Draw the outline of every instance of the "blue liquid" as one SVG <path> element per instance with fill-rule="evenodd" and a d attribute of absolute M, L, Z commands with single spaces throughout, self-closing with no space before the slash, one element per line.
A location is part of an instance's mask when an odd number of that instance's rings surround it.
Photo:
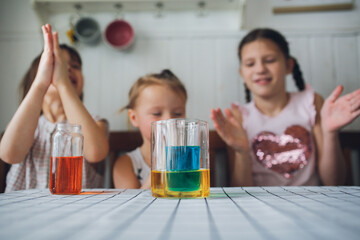
<path fill-rule="evenodd" d="M 170 147 L 166 147 L 166 170 L 169 171 L 178 171 L 199 170 L 200 168 L 200 146 L 168 146 Z"/>
<path fill-rule="evenodd" d="M 195 191 L 200 189 L 201 175 L 199 171 L 200 167 L 200 146 L 170 146 L 166 148 L 166 168 L 167 186 L 170 191 L 185 192 Z"/>

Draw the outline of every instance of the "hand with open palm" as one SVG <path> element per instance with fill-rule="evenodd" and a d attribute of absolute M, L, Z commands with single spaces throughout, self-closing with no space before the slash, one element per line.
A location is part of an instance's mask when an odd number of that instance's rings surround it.
<path fill-rule="evenodd" d="M 322 127 L 323 131 L 334 132 L 345 126 L 349 124 L 360 115 L 360 88 L 350 93 L 340 97 L 343 90 L 343 86 L 337 86 L 330 96 L 326 99 L 324 103 L 321 111 L 321 115 Z"/>
<path fill-rule="evenodd" d="M 52 34 L 51 25 L 47 24 L 43 26 L 42 25 L 42 29 L 44 41 L 44 49 L 41 55 L 41 56 L 37 73 L 34 83 L 38 84 L 44 88 L 44 89 L 48 89 L 49 85 L 50 86 L 53 73 L 54 64 L 53 47 Z"/>
<path fill-rule="evenodd" d="M 250 147 L 249 146 L 247 135 L 245 131 L 242 126 L 242 114 L 238 107 L 234 104 L 232 104 L 231 109 L 224 109 L 225 114 L 224 116 L 222 112 L 219 108 L 211 110 L 211 119 L 213 120 L 214 126 L 220 137 L 230 146 L 236 151 L 242 153 L 249 151 Z"/>
<path fill-rule="evenodd" d="M 52 81 L 53 85 L 58 88 L 60 84 L 71 84 L 69 77 L 68 68 L 68 63 L 64 55 L 64 53 L 60 47 L 57 31 L 53 35 L 53 43 L 54 63 L 54 71 Z"/>

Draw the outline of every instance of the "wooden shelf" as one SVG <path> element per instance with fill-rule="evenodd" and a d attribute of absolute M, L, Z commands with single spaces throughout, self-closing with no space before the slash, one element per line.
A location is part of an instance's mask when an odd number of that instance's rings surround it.
<path fill-rule="evenodd" d="M 112 11 L 116 10 L 114 5 L 121 3 L 123 11 L 152 11 L 158 9 L 157 4 L 162 3 L 164 11 L 171 10 L 175 10 L 179 11 L 186 10 L 194 10 L 199 8 L 201 4 L 205 4 L 205 9 L 218 10 L 235 10 L 239 8 L 241 0 L 33 0 L 32 2 L 35 8 L 41 8 L 45 9 L 51 13 L 70 12 L 75 10 L 75 4 L 80 4 L 83 11 L 91 12 Z"/>
<path fill-rule="evenodd" d="M 309 12 L 330 11 L 345 10 L 349 10 L 353 9 L 354 5 L 354 0 L 314 0 L 310 1 L 296 0 L 290 1 L 276 0 L 272 0 L 273 8 L 273 13 L 277 14 L 280 13 L 286 13 Z"/>
<path fill-rule="evenodd" d="M 161 8 L 161 11 L 185 11 L 198 10 L 202 7 L 207 10 L 219 10 L 223 11 L 230 10 L 242 10 L 246 0 L 32 0 L 31 3 L 38 16 L 39 20 L 41 24 L 45 23 L 49 16 L 55 14 L 77 12 L 76 5 L 81 5 L 81 12 L 91 13 L 98 12 L 117 12 L 116 4 L 121 4 L 121 11 L 125 12 L 142 11 L 157 11 Z"/>

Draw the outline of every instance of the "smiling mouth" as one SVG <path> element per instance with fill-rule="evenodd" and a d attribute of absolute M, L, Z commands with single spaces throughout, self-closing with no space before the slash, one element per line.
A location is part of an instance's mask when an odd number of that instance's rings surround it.
<path fill-rule="evenodd" d="M 76 79 L 75 79 L 71 77 L 69 77 L 70 80 L 73 85 L 76 86 L 77 84 L 77 83 Z"/>
<path fill-rule="evenodd" d="M 261 85 L 265 85 L 271 82 L 272 79 L 269 77 L 268 78 L 264 78 L 256 79 L 254 82 L 257 84 Z"/>

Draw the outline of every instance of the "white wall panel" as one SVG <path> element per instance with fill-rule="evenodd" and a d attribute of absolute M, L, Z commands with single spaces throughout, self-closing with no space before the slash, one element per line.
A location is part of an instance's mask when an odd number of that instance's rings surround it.
<path fill-rule="evenodd" d="M 352 54 L 348 55 L 351 61 L 354 61 L 349 64 L 349 65 L 354 67 L 354 68 L 348 69 L 349 73 L 349 79 L 351 83 L 348 84 L 353 87 L 351 88 L 347 88 L 348 90 L 349 91 L 345 91 L 345 93 L 353 91 L 356 89 L 360 88 L 360 40 L 360 35 L 359 33 L 355 36 L 350 38 L 350 42 L 349 47 L 351 50 Z M 360 117 L 358 117 L 355 121 L 345 128 L 347 130 L 360 130 Z M 349 48 L 348 51 L 343 52 L 342 57 L 347 58 L 346 54 L 349 54 Z M 346 82 L 346 86 L 343 87 L 348 87 Z M 357 55 L 353 53 L 358 53 Z M 353 69 L 357 68 L 357 70 Z"/>
<path fill-rule="evenodd" d="M 340 84 L 344 85 L 344 93 L 349 93 L 355 89 L 360 88 L 360 78 L 358 74 L 357 68 L 358 64 L 358 57 L 355 53 L 357 52 L 357 41 L 356 36 L 351 35 L 349 36 L 340 36 L 334 38 L 334 57 L 336 69 L 336 85 L 340 85 Z"/>
<path fill-rule="evenodd" d="M 243 35 L 239 36 L 240 37 L 235 36 L 231 38 L 225 38 L 227 39 L 220 38 L 216 40 L 216 53 L 215 57 L 216 61 L 216 72 L 214 88 L 216 93 L 215 97 L 216 101 L 216 105 L 210 107 L 212 108 L 219 107 L 223 109 L 230 107 L 230 104 L 235 101 L 245 103 L 245 94 L 243 88 L 243 82 L 240 77 L 238 70 L 240 66 L 238 56 L 237 58 L 238 45 Z"/>
<path fill-rule="evenodd" d="M 237 30 L 238 19 L 235 13 L 209 13 L 202 18 L 190 13 L 164 14 L 162 18 L 156 18 L 153 13 L 138 13 L 126 13 L 125 19 L 131 22 L 136 30 L 136 41 L 129 51 L 118 51 L 109 47 L 102 40 L 98 46 L 76 45 L 83 59 L 85 104 L 91 114 L 101 115 L 109 120 L 111 130 L 121 130 L 128 129 L 127 116 L 126 112 L 118 114 L 117 110 L 127 104 L 129 89 L 135 80 L 146 74 L 160 71 L 165 68 L 170 68 L 186 86 L 188 93 L 187 115 L 209 121 L 211 128 L 210 109 L 216 107 L 226 108 L 234 101 L 244 102 L 244 91 L 242 81 L 238 73 L 239 62 L 237 58 L 237 47 L 240 40 L 247 32 Z M 340 83 L 344 84 L 346 93 L 360 86 L 360 37 L 357 31 L 340 34 L 338 27 L 335 32 L 330 31 L 319 33 L 312 30 L 297 32 L 283 32 L 290 44 L 291 54 L 298 59 L 306 82 L 311 84 L 315 90 L 325 97 L 329 95 L 336 85 Z M 1 57 L 0 74 L 0 131 L 3 131 L 18 106 L 17 87 L 32 59 L 38 54 L 42 47 L 42 40 L 35 16 L 25 0 L 7 1 L 4 8 L 1 8 L 0 20 L 8 19 L 11 21 L 0 21 L 0 51 Z M 59 31 L 61 42 L 69 43 L 65 33 L 69 26 L 69 14 L 54 16 L 54 29 Z M 99 22 L 102 29 L 115 17 L 107 12 L 93 15 Z M 296 89 L 291 76 L 289 76 L 288 89 L 292 91 Z M 348 128 L 360 130 L 359 119 Z M 18 23 L 27 22 L 26 26 Z M 342 23 L 347 21 L 343 18 Z"/>
<path fill-rule="evenodd" d="M 355 53 L 356 53 L 358 48 L 356 36 L 351 35 L 349 36 L 341 36 L 334 38 L 334 44 L 335 60 L 337 79 L 336 86 L 341 84 L 344 86 L 344 90 L 343 94 L 350 93 L 356 89 L 360 88 L 360 77 L 357 70 L 358 62 L 359 61 L 358 57 Z M 360 119 L 358 119 L 345 129 L 355 129 L 360 126 Z"/>
<path fill-rule="evenodd" d="M 128 129 L 126 112 L 118 114 L 117 110 L 126 105 L 128 99 L 127 94 L 134 81 L 139 77 L 152 72 L 158 72 L 165 68 L 170 68 L 184 83 L 188 91 L 189 97 L 187 108 L 188 117 L 198 117 L 209 121 L 210 109 L 214 107 L 227 108 L 232 101 L 244 102 L 244 93 L 241 79 L 238 73 L 239 64 L 236 53 L 238 42 L 244 34 L 229 34 L 222 36 L 211 35 L 204 37 L 200 36 L 177 38 L 163 36 L 153 37 L 140 37 L 135 43 L 132 49 L 126 52 L 120 52 L 106 46 L 98 47 L 91 47 L 83 46 L 77 47 L 84 61 L 83 69 L 85 81 L 84 91 L 85 95 L 85 104 L 91 113 L 99 115 L 108 119 L 112 130 Z M 359 36 L 355 34 L 343 36 L 311 34 L 304 36 L 288 34 L 292 55 L 298 59 L 306 82 L 311 84 L 315 90 L 324 97 L 328 96 L 337 84 L 344 84 L 346 93 L 360 87 L 359 73 Z M 3 73 L 1 77 L 2 100 L 0 104 L 2 111 L 6 113 L 1 115 L 1 127 L 4 129 L 17 107 L 17 88 L 21 78 L 33 58 L 41 49 L 40 35 L 29 35 L 28 41 L 13 41 L 13 37 L 1 37 L 0 47 L 2 56 L 8 56 L 6 61 L 2 60 L 1 69 Z M 296 90 L 291 76 L 288 78 L 288 90 Z M 346 129 L 359 129 L 359 122 L 357 121 Z M 7 71 L 17 65 L 19 66 L 18 71 Z"/>
<path fill-rule="evenodd" d="M 312 85 L 311 67 L 310 65 L 311 53 L 312 52 L 308 51 L 309 47 L 309 37 L 305 36 L 297 35 L 288 35 L 284 37 L 286 37 L 288 41 L 290 50 L 290 55 L 296 59 L 300 67 L 305 83 L 308 84 Z M 287 89 L 290 91 L 298 91 L 297 87 L 296 86 L 291 73 L 287 78 Z"/>
<path fill-rule="evenodd" d="M 194 68 L 193 64 L 190 64 L 192 60 L 192 44 L 191 46 L 192 40 L 189 38 L 179 38 L 177 39 L 172 39 L 169 43 L 169 67 L 172 72 L 177 76 L 184 85 L 187 91 L 188 96 L 187 105 L 187 110 L 186 112 L 187 116 L 191 116 L 193 114 L 190 110 L 191 106 L 193 105 L 192 100 L 190 97 L 190 92 L 192 80 L 192 72 Z"/>
<path fill-rule="evenodd" d="M 26 33 L 33 33 L 33 29 L 37 29 L 40 30 L 35 12 L 33 10 L 30 4 L 30 0 L 0 0 L 0 32 L 19 33 L 17 32 Z"/>
<path fill-rule="evenodd" d="M 34 57 L 40 53 L 41 49 L 39 41 L 36 37 L 32 37 L 27 41 L 23 39 L 17 40 L 14 38 L 7 39 L 0 36 L 0 105 L 0 133 L 4 130 L 10 120 L 18 107 L 20 98 L 19 85 L 26 71 L 30 65 Z"/>
<path fill-rule="evenodd" d="M 271 4 L 271 1 L 265 0 L 248 0 L 246 3 L 246 7 L 244 25 L 245 29 L 250 29 L 258 27 L 265 27 L 263 26 L 271 27 L 282 30 L 288 30 L 292 31 L 297 30 L 303 30 L 307 31 L 311 30 L 316 33 L 321 31 L 334 30 L 340 31 L 344 30 L 355 29 L 359 30 L 360 24 L 360 0 L 354 0 L 354 7 L 350 10 L 326 11 L 303 12 L 274 14 Z M 311 2 L 311 0 L 304 0 L 304 2 Z"/>
<path fill-rule="evenodd" d="M 211 122 L 210 121 L 210 106 L 215 106 L 216 102 L 215 98 L 216 92 L 214 87 L 215 83 L 216 70 L 215 47 L 215 39 L 202 39 L 198 38 L 193 40 L 191 53 L 192 55 L 191 63 L 192 67 L 192 71 L 191 82 L 188 91 L 189 93 L 188 116 L 192 118 L 197 118 Z"/>
<path fill-rule="evenodd" d="M 334 64 L 333 38 L 326 36 L 319 36 L 315 35 L 310 37 L 310 46 L 307 48 L 311 55 L 310 60 L 310 69 L 312 78 L 310 81 L 312 85 L 316 92 L 317 92 L 325 98 L 327 96 L 331 93 L 336 83 L 336 68 Z"/>
<path fill-rule="evenodd" d="M 88 109 L 90 113 L 97 112 L 101 105 L 100 100 L 100 94 L 99 90 L 101 89 L 102 83 L 101 79 L 103 78 L 101 69 L 102 69 L 101 53 L 99 49 L 88 48 L 78 49 L 81 56 L 83 64 L 82 69 L 83 74 L 84 78 L 84 103 Z"/>

